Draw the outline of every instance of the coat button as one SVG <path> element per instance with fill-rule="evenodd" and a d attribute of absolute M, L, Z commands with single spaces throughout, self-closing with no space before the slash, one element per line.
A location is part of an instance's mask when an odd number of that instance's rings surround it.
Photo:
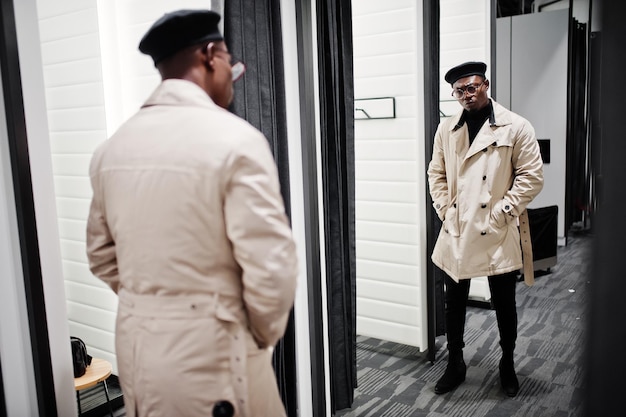
<path fill-rule="evenodd" d="M 483 236 L 487 234 L 487 232 L 485 231 L 481 231 L 481 235 Z"/>
<path fill-rule="evenodd" d="M 436 204 L 436 208 L 438 209 L 442 207 L 441 206 L 440 204 Z"/>
<path fill-rule="evenodd" d="M 453 207 L 456 208 L 457 206 L 456 202 L 455 204 L 454 202 Z"/>
<path fill-rule="evenodd" d="M 487 205 L 483 203 L 482 205 L 481 203 L 481 208 L 486 208 L 487 206 Z"/>
<path fill-rule="evenodd" d="M 234 417 L 234 407 L 230 402 L 226 401 L 219 401 L 213 406 L 212 417 Z"/>
<path fill-rule="evenodd" d="M 482 177 L 483 181 L 485 181 L 487 179 L 486 175 L 485 175 Z"/>

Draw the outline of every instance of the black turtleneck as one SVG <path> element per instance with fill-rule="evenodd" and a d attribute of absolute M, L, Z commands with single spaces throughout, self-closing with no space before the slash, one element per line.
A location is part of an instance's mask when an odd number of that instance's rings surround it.
<path fill-rule="evenodd" d="M 481 109 L 474 112 L 469 112 L 465 109 L 463 117 L 467 124 L 469 136 L 469 141 L 471 145 L 477 134 L 483 125 L 485 121 L 489 118 L 492 113 L 492 105 L 490 100 L 487 105 Z"/>

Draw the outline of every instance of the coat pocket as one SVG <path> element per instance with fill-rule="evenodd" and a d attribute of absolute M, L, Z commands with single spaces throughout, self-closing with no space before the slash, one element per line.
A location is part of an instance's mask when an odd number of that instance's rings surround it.
<path fill-rule="evenodd" d="M 454 237 L 460 237 L 460 229 L 459 224 L 458 211 L 455 202 L 448 207 L 445 215 L 443 225 L 444 231 Z"/>
<path fill-rule="evenodd" d="M 506 213 L 502 210 L 503 200 L 498 200 L 493 206 L 490 215 L 490 222 L 493 229 L 497 231 L 505 228 L 508 224 L 514 217 Z"/>

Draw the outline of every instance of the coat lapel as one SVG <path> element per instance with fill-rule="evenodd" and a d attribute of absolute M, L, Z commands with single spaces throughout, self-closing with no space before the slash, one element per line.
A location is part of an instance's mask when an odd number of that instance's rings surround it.
<path fill-rule="evenodd" d="M 498 137 L 497 132 L 498 128 L 512 123 L 510 115 L 505 109 L 492 99 L 491 98 L 494 116 L 493 120 L 488 119 L 483 125 L 477 135 L 465 156 L 464 160 L 465 160 L 486 149 L 491 145 L 498 146 Z"/>

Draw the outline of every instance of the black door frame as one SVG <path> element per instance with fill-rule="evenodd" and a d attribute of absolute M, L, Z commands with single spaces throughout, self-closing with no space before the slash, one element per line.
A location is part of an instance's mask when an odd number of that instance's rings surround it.
<path fill-rule="evenodd" d="M 57 409 L 48 331 L 37 230 L 28 144 L 18 50 L 14 4 L 13 0 L 0 0 L 0 61 L 10 155 L 21 257 L 31 344 L 38 410 L 40 416 L 57 417 Z"/>

